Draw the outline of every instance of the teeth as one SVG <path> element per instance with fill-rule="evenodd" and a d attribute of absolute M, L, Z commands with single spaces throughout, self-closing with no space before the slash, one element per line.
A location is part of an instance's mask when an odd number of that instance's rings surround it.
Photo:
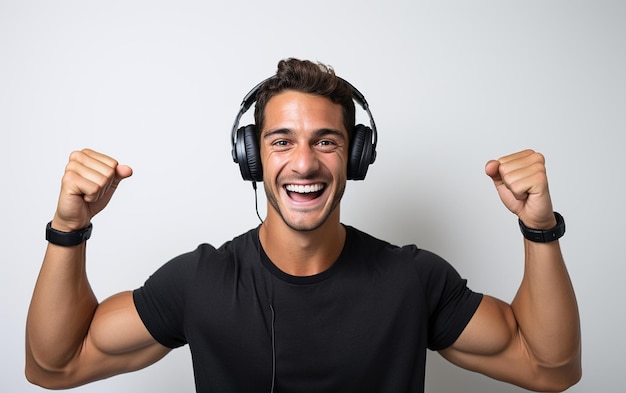
<path fill-rule="evenodd" d="M 323 185 L 321 184 L 305 185 L 295 185 L 291 184 L 286 186 L 286 190 L 291 192 L 302 193 L 300 194 L 316 192 L 320 191 L 323 187 Z"/>

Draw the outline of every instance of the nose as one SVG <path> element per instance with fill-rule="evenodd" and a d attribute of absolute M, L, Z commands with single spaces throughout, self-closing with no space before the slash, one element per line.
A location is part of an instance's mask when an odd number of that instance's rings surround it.
<path fill-rule="evenodd" d="M 294 149 L 292 159 L 290 160 L 291 164 L 291 170 L 301 176 L 306 176 L 319 170 L 320 164 L 314 147 L 307 144 L 300 144 Z"/>

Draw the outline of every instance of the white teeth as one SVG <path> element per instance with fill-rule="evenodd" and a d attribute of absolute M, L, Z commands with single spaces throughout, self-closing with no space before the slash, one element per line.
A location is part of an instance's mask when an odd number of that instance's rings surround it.
<path fill-rule="evenodd" d="M 297 185 L 291 184 L 286 186 L 286 190 L 291 192 L 302 193 L 300 194 L 316 192 L 320 191 L 323 187 L 323 185 L 321 184 L 305 185 Z"/>

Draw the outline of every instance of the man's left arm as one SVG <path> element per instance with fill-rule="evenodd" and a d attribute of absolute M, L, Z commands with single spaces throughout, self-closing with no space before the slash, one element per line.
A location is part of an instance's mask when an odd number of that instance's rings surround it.
<path fill-rule="evenodd" d="M 474 316 L 456 342 L 451 347 L 439 352 L 447 359 L 460 366 L 531 390 L 542 391 L 563 391 L 581 379 L 581 340 L 578 308 L 574 292 L 563 258 L 558 240 L 541 242 L 524 239 L 525 259 L 524 275 L 516 296 L 510 305 L 492 297 L 485 295 Z M 557 226 L 557 220 L 553 210 L 548 188 L 544 157 L 530 149 L 486 163 L 486 172 L 493 180 L 502 201 L 509 210 L 516 214 L 525 226 L 537 230 L 549 230 Z"/>

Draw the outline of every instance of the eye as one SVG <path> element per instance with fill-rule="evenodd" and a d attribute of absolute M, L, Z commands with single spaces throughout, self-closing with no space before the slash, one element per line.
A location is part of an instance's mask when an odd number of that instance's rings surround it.
<path fill-rule="evenodd" d="M 288 150 L 291 146 L 291 144 L 290 140 L 286 139 L 276 139 L 269 144 L 271 144 L 271 148 L 275 151 L 284 151 Z"/>
<path fill-rule="evenodd" d="M 330 139 L 323 139 L 319 141 L 318 141 L 316 145 L 319 150 L 325 152 L 330 152 L 336 150 L 338 145 L 337 141 Z"/>

